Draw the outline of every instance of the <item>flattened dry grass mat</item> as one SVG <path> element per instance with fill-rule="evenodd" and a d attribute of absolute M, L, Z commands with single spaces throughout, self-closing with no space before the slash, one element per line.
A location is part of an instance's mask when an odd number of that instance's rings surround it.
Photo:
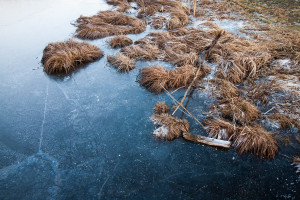
<path fill-rule="evenodd" d="M 116 11 L 104 11 L 100 12 L 96 15 L 88 17 L 84 16 L 80 16 L 77 20 L 75 25 L 77 28 L 75 36 L 82 39 L 94 39 L 103 38 L 108 36 L 117 35 L 136 34 L 145 31 L 146 27 L 146 22 L 144 21 Z"/>

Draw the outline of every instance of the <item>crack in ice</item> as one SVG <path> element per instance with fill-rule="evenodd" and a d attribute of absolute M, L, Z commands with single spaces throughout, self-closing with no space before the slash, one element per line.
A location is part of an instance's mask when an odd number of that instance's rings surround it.
<path fill-rule="evenodd" d="M 48 91 L 49 87 L 49 79 L 47 82 L 46 93 L 46 95 L 44 105 L 43 119 L 42 124 L 40 137 L 39 146 L 39 153 L 42 153 L 42 150 L 41 149 L 43 137 L 44 127 L 46 115 L 47 105 L 49 90 Z"/>

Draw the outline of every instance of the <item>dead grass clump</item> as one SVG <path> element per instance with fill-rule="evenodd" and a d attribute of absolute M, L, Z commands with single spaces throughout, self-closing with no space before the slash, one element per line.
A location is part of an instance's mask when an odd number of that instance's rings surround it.
<path fill-rule="evenodd" d="M 280 128 L 282 129 L 287 128 L 292 128 L 294 124 L 294 126 L 300 131 L 300 124 L 298 120 L 297 119 L 293 119 L 289 117 L 279 113 L 275 113 L 269 116 L 269 118 L 273 120 L 278 120 L 280 124 Z"/>
<path fill-rule="evenodd" d="M 154 17 L 152 18 L 151 27 L 153 27 L 155 29 L 161 29 L 163 28 L 165 24 L 166 18 L 161 16 L 157 16 L 159 17 Z"/>
<path fill-rule="evenodd" d="M 65 42 L 61 42 L 51 43 L 46 46 L 43 52 L 43 56 L 41 61 L 44 66 L 44 71 L 48 74 L 54 74 L 61 73 L 66 74 L 71 72 L 75 70 L 80 66 L 87 63 L 95 61 L 100 58 L 103 57 L 103 53 L 98 47 L 87 42 L 78 42 L 71 39 Z"/>
<path fill-rule="evenodd" d="M 270 54 L 266 45 L 262 44 L 255 40 L 247 40 L 232 34 L 228 33 L 222 37 L 216 46 L 212 51 L 209 56 L 209 61 L 218 63 L 221 67 L 216 76 L 219 78 L 225 79 L 235 84 L 241 83 L 244 80 L 248 78 L 252 79 L 256 77 L 259 70 L 260 70 L 271 62 L 272 58 L 271 54 Z"/>
<path fill-rule="evenodd" d="M 134 0 L 107 0 L 107 3 L 118 7 L 117 11 L 121 12 L 125 12 L 126 10 L 131 8 L 131 7 L 128 2 L 132 2 Z"/>
<path fill-rule="evenodd" d="M 197 66 L 199 63 L 199 56 L 202 52 L 208 48 L 214 38 L 211 33 L 200 30 L 193 28 L 182 28 L 169 32 L 157 32 L 151 33 L 144 38 L 135 42 L 135 44 L 121 49 L 124 54 L 132 58 L 139 59 L 146 59 L 148 60 L 159 59 L 172 64 L 179 67 L 185 65 L 192 65 Z"/>
<path fill-rule="evenodd" d="M 161 139 L 169 140 L 173 140 L 182 136 L 184 132 L 189 132 L 189 123 L 185 120 L 178 119 L 166 113 L 161 113 L 163 114 L 154 114 L 151 118 L 154 124 L 160 126 L 159 128 L 155 130 L 153 134 L 158 138 Z"/>
<path fill-rule="evenodd" d="M 181 67 L 170 70 L 160 66 L 144 67 L 139 73 L 138 77 L 138 81 L 140 85 L 146 87 L 149 91 L 157 93 L 161 93 L 163 90 L 162 85 L 166 90 L 173 89 L 188 86 L 192 81 L 194 77 L 197 70 L 198 69 L 193 66 L 189 65 L 186 65 Z M 205 73 L 203 71 L 201 74 L 200 72 L 198 78 L 202 78 Z"/>
<path fill-rule="evenodd" d="M 135 63 L 136 62 L 132 59 L 131 59 L 125 55 L 121 53 L 117 53 L 116 55 L 112 56 L 108 56 L 107 59 L 108 62 L 118 70 L 116 71 L 127 72 L 128 72 L 135 68 L 136 68 Z"/>
<path fill-rule="evenodd" d="M 240 98 L 241 97 L 234 97 L 236 98 L 229 99 L 227 103 L 223 106 L 220 106 L 220 109 L 224 118 L 231 119 L 231 120 L 240 124 L 246 124 L 257 119 L 258 119 L 259 116 L 261 112 L 252 104 L 249 102 Z"/>
<path fill-rule="evenodd" d="M 162 52 L 157 45 L 149 43 L 150 42 L 145 42 L 145 43 L 138 45 L 132 45 L 121 49 L 121 52 L 125 55 L 129 57 L 137 60 L 141 59 L 150 60 L 154 60 L 158 59 Z"/>
<path fill-rule="evenodd" d="M 157 114 L 167 113 L 171 110 L 170 109 L 165 103 L 166 102 L 160 102 L 156 104 L 154 108 L 154 113 Z"/>
<path fill-rule="evenodd" d="M 134 17 L 129 16 L 116 11 L 101 11 L 96 15 L 89 17 L 82 16 L 77 19 L 77 23 L 76 37 L 83 39 L 95 39 L 102 38 L 113 35 L 124 35 L 132 33 L 134 34 L 143 32 L 146 28 L 146 23 L 143 21 Z"/>
<path fill-rule="evenodd" d="M 236 128 L 235 126 L 230 123 L 220 119 L 206 119 L 204 123 L 205 123 L 205 128 L 209 136 L 210 137 L 219 139 L 224 140 L 228 140 L 235 134 Z"/>
<path fill-rule="evenodd" d="M 121 48 L 132 44 L 133 43 L 131 39 L 126 36 L 120 35 L 121 36 L 116 36 L 111 39 L 109 43 L 109 45 L 113 48 Z"/>
<path fill-rule="evenodd" d="M 257 156 L 261 158 L 274 159 L 275 156 L 278 150 L 278 148 L 275 140 L 272 133 L 268 132 L 258 125 L 254 126 L 247 126 L 240 128 L 240 130 L 235 137 L 234 145 L 236 150 L 237 150 L 241 153 L 252 153 Z"/>
<path fill-rule="evenodd" d="M 270 96 L 276 91 L 277 91 L 279 86 L 278 85 L 275 80 L 270 80 L 272 81 L 261 81 L 256 83 L 254 82 L 251 87 L 247 90 L 247 96 L 253 99 L 256 99 L 260 101 L 262 105 L 266 105 L 269 101 L 269 96 Z"/>
<path fill-rule="evenodd" d="M 137 1 L 140 7 L 140 12 L 139 10 L 138 16 L 139 18 L 150 17 L 154 16 L 157 13 L 165 13 L 169 15 L 171 17 L 168 19 L 165 18 L 165 23 L 164 23 L 167 29 L 173 29 L 185 26 L 189 23 L 189 12 L 188 8 L 178 1 L 166 0 L 144 0 L 142 1 Z M 153 22 L 152 20 L 151 25 Z"/>
<path fill-rule="evenodd" d="M 228 99 L 230 99 L 238 96 L 238 90 L 234 84 L 226 80 L 222 79 L 216 79 L 212 81 L 217 85 L 217 87 L 216 96 L 220 103 L 224 103 L 228 101 Z"/>

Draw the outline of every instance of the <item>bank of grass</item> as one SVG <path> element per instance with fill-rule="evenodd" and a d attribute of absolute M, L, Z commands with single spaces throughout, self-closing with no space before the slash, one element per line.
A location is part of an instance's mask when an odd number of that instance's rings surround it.
<path fill-rule="evenodd" d="M 230 2 L 232 2 L 237 6 L 242 8 L 244 13 L 249 15 L 253 19 L 257 19 L 269 24 L 278 24 L 285 25 L 290 28 L 296 30 L 300 31 L 300 2 L 295 0 L 238 0 L 228 0 Z"/>

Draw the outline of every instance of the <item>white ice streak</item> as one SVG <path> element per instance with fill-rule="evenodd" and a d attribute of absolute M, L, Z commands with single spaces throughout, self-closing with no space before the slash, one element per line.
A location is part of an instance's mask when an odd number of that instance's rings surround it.
<path fill-rule="evenodd" d="M 44 107 L 43 118 L 41 130 L 39 145 L 39 151 L 41 154 L 42 150 L 41 149 L 43 137 L 44 127 L 46 115 L 47 105 L 49 90 L 48 91 L 49 85 L 49 81 L 47 81 L 46 94 L 45 100 L 44 103 Z"/>

